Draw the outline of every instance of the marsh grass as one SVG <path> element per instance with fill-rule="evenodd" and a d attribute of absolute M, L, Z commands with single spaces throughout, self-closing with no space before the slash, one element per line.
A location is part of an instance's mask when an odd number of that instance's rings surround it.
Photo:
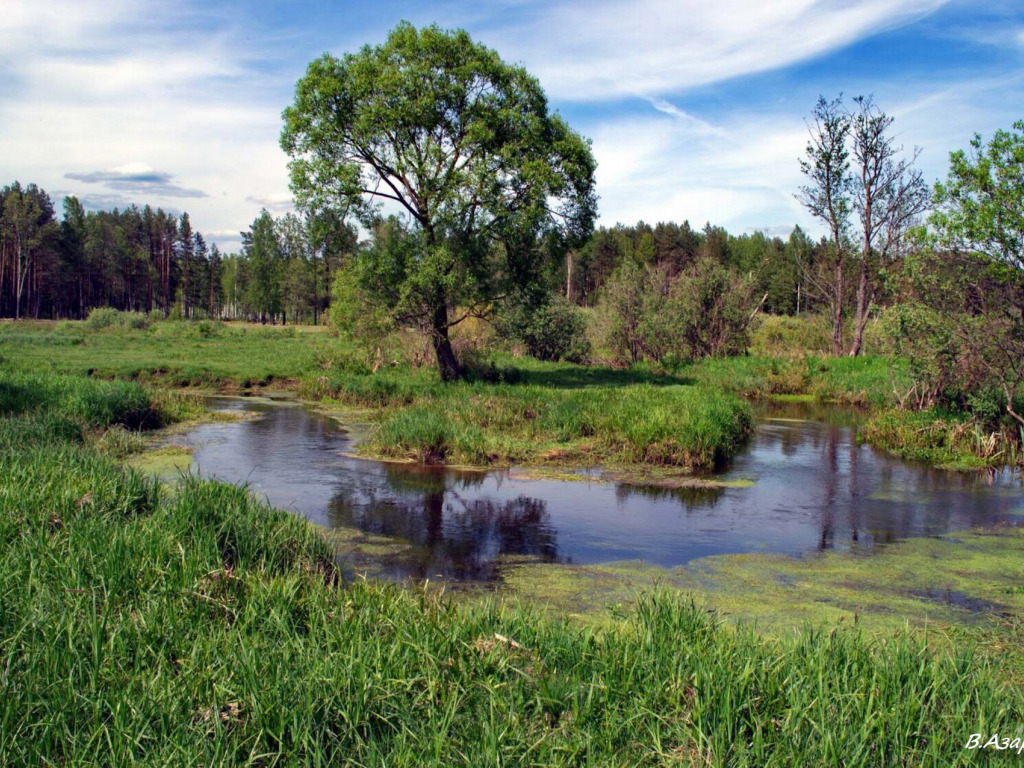
<path fill-rule="evenodd" d="M 910 460 L 923 462 L 946 468 L 967 470 L 1008 465 L 1021 466 L 1021 447 L 1024 435 L 1021 430 L 1010 427 L 984 428 L 967 414 L 933 409 L 915 412 L 891 409 L 875 414 L 862 428 L 861 437 L 872 445 Z"/>
<path fill-rule="evenodd" d="M 23 374 L 4 374 L 0 448 L 0 764 L 356 765 L 811 765 L 970 764 L 976 755 L 961 749 L 970 732 L 1010 732 L 1019 725 L 1020 689 L 1002 687 L 986 664 L 965 654 L 939 655 L 911 635 L 868 641 L 856 628 L 830 631 L 811 629 L 772 639 L 729 625 L 680 594 L 663 590 L 645 594 L 616 624 L 600 632 L 493 599 L 453 602 L 436 592 L 361 581 L 341 584 L 326 538 L 299 517 L 269 508 L 241 488 L 187 476 L 173 492 L 101 453 L 82 431 L 113 428 L 145 407 L 134 387 L 83 379 L 36 386 Z M 568 425 L 583 423 L 569 399 L 560 418 Z"/>
<path fill-rule="evenodd" d="M 363 445 L 370 454 L 433 463 L 492 465 L 553 462 L 583 464 L 647 464 L 707 471 L 725 463 L 740 447 L 754 425 L 750 406 L 731 394 L 685 383 L 685 379 L 643 371 L 623 371 L 531 362 L 519 369 L 494 367 L 485 374 L 495 382 L 481 380 L 442 385 L 425 372 L 399 370 L 372 374 L 339 369 L 307 379 L 306 392 L 352 405 L 378 409 L 377 425 Z"/>

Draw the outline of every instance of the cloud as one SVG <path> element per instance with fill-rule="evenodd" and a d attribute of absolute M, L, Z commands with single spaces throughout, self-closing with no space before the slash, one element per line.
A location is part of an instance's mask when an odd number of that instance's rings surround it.
<path fill-rule="evenodd" d="M 632 96 L 662 96 L 734 77 L 781 68 L 841 48 L 863 38 L 916 20 L 939 9 L 947 0 L 861 0 L 857 3 L 822 0 L 716 0 L 636 0 L 627 4 L 612 0 L 583 3 L 538 1 L 521 3 L 522 10 L 533 15 L 527 24 L 490 30 L 487 38 L 500 43 L 499 48 L 524 61 L 555 99 L 591 101 Z"/>
<path fill-rule="evenodd" d="M 207 238 L 219 242 L 241 242 L 242 238 L 242 232 L 235 230 L 212 230 L 204 233 Z"/>
<path fill-rule="evenodd" d="M 754 123 L 739 115 L 715 124 L 670 118 L 654 113 L 593 127 L 593 150 L 598 161 L 597 185 L 601 198 L 601 224 L 689 220 L 696 229 L 709 222 L 737 232 L 752 228 L 749 222 L 758 221 L 757 229 L 780 227 L 788 230 L 796 223 L 807 226 L 812 224 L 791 194 L 800 183 L 797 159 L 806 140 L 806 129 L 799 116 L 764 116 Z"/>
<path fill-rule="evenodd" d="M 816 230 L 791 194 L 801 182 L 797 162 L 807 138 L 803 120 L 820 88 L 875 94 L 880 105 L 892 113 L 907 145 L 922 144 L 929 178 L 943 175 L 949 149 L 965 146 L 973 132 L 1008 126 L 1023 95 L 1021 82 L 973 88 L 986 64 L 950 48 L 950 61 L 961 69 L 928 83 L 901 66 L 892 69 L 823 58 L 849 44 L 912 22 L 938 9 L 944 0 L 776 0 L 634 0 L 495 0 L 467 9 L 456 3 L 429 4 L 409 10 L 419 25 L 436 19 L 447 27 L 467 27 L 473 36 L 534 73 L 574 128 L 594 140 L 602 222 L 688 218 L 697 227 L 709 220 L 735 231 L 800 225 Z M 276 214 L 291 211 L 286 158 L 279 148 L 280 117 L 307 62 L 325 47 L 337 53 L 379 40 L 395 20 L 380 8 L 343 25 L 343 12 L 328 14 L 321 3 L 286 14 L 265 5 L 170 4 L 149 0 L 5 0 L 0 27 L 0 181 L 17 178 L 51 189 L 62 186 L 97 208 L 167 200 L 186 204 L 195 226 L 230 249 L 263 206 Z M 948 16 L 969 17 L 975 9 L 953 5 L 914 28 L 949 29 Z M 788 65 L 823 57 L 816 81 Z M 1020 42 L 1020 14 L 1014 22 L 995 25 Z M 150 165 L 124 162 L 144 157 Z"/>
<path fill-rule="evenodd" d="M 294 202 L 291 193 L 279 193 L 265 196 L 250 195 L 245 198 L 246 202 L 256 205 L 273 213 L 285 213 L 294 211 Z"/>
<path fill-rule="evenodd" d="M 252 19 L 190 2 L 170 5 L 152 0 L 9 0 L 0 16 L 0 163 L 0 178 L 32 179 L 46 188 L 65 187 L 95 207 L 185 200 L 197 230 L 236 232 L 251 222 L 259 207 L 245 200 L 246 195 L 269 195 L 288 187 L 287 160 L 277 145 L 281 108 L 289 101 L 295 77 L 279 60 L 277 48 L 243 25 Z M 130 158 L 146 158 L 151 165 L 123 164 Z"/>
<path fill-rule="evenodd" d="M 124 166 L 103 171 L 95 171 L 84 173 L 66 173 L 64 178 L 90 183 L 100 183 L 113 190 L 131 191 L 135 193 L 159 197 L 201 198 L 208 197 L 207 193 L 197 189 L 184 188 L 173 183 L 174 176 L 170 173 L 157 171 L 142 163 L 131 163 Z"/>

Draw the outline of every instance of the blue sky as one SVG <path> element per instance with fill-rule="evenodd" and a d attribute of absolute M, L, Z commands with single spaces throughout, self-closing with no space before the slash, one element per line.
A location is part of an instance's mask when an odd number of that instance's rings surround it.
<path fill-rule="evenodd" d="M 308 62 L 326 50 L 337 55 L 381 40 L 399 20 L 461 28 L 538 76 L 553 106 L 595 146 L 601 223 L 673 220 L 720 224 L 735 232 L 762 230 L 784 235 L 796 224 L 820 231 L 792 197 L 801 182 L 797 161 L 808 138 L 804 121 L 819 96 L 873 94 L 907 148 L 922 147 L 919 164 L 930 181 L 944 175 L 949 151 L 966 146 L 975 131 L 987 135 L 1024 117 L 1024 3 L 927 0 L 674 0 L 593 1 L 485 0 L 475 3 L 360 2 L 236 0 L 227 3 L 151 2 L 144 0 L 4 0 L 0 20 L 0 183 L 36 181 L 55 198 L 74 193 L 93 208 L 145 202 L 192 214 L 194 225 L 228 250 L 237 248 L 239 234 L 265 206 L 275 214 L 290 209 L 285 157 L 278 147 L 280 116 Z"/>

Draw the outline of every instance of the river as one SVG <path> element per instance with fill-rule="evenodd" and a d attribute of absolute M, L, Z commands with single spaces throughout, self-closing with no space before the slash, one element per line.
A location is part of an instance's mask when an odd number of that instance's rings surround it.
<path fill-rule="evenodd" d="M 209 398 L 212 409 L 251 412 L 251 419 L 203 424 L 175 440 L 193 449 L 193 471 L 233 483 L 244 483 L 274 504 L 329 528 L 354 529 L 407 542 L 398 555 L 384 557 L 375 569 L 381 576 L 483 581 L 497 578 L 501 556 L 524 556 L 543 562 L 593 563 L 635 559 L 670 568 L 707 555 L 752 552 L 799 554 L 817 550 L 853 550 L 867 555 L 888 542 L 911 536 L 937 536 L 964 529 L 1024 521 L 1024 491 L 1013 473 L 956 473 L 913 465 L 856 443 L 856 425 L 861 415 L 853 408 L 799 404 L 759 405 L 757 427 L 747 446 L 717 479 L 731 487 L 672 489 L 603 482 L 585 476 L 579 480 L 522 479 L 513 471 L 470 472 L 402 464 L 388 464 L 353 458 L 354 438 L 334 419 L 293 402 L 248 398 Z"/>

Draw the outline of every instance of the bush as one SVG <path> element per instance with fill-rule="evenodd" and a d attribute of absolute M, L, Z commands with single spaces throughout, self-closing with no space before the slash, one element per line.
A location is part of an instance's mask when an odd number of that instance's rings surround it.
<path fill-rule="evenodd" d="M 752 293 L 750 282 L 712 259 L 702 258 L 686 271 L 673 275 L 661 268 L 642 267 L 627 260 L 623 262 L 606 285 L 599 306 L 605 317 L 606 343 L 620 361 L 634 364 L 643 360 L 659 363 L 668 359 L 674 368 L 687 359 L 743 354 L 747 347 L 748 331 L 757 303 Z"/>
<path fill-rule="evenodd" d="M 150 319 L 146 314 L 139 312 L 124 312 L 108 307 L 101 307 L 91 310 L 85 322 L 90 329 L 99 330 L 114 327 L 123 328 L 131 330 L 143 330 L 149 327 Z"/>
<path fill-rule="evenodd" d="M 522 344 L 533 357 L 545 361 L 565 361 L 577 363 L 585 362 L 591 355 L 591 347 L 587 334 L 587 323 L 583 312 L 560 295 L 535 308 L 525 304 L 516 304 L 504 310 L 495 322 L 499 335 L 510 341 Z"/>
<path fill-rule="evenodd" d="M 107 307 L 101 307 L 91 310 L 85 322 L 88 327 L 95 330 L 103 329 L 118 324 L 120 312 L 115 309 Z"/>
<path fill-rule="evenodd" d="M 829 319 L 821 314 L 805 314 L 800 316 L 762 315 L 751 333 L 749 351 L 752 355 L 769 357 L 817 355 L 832 355 L 832 334 Z"/>

